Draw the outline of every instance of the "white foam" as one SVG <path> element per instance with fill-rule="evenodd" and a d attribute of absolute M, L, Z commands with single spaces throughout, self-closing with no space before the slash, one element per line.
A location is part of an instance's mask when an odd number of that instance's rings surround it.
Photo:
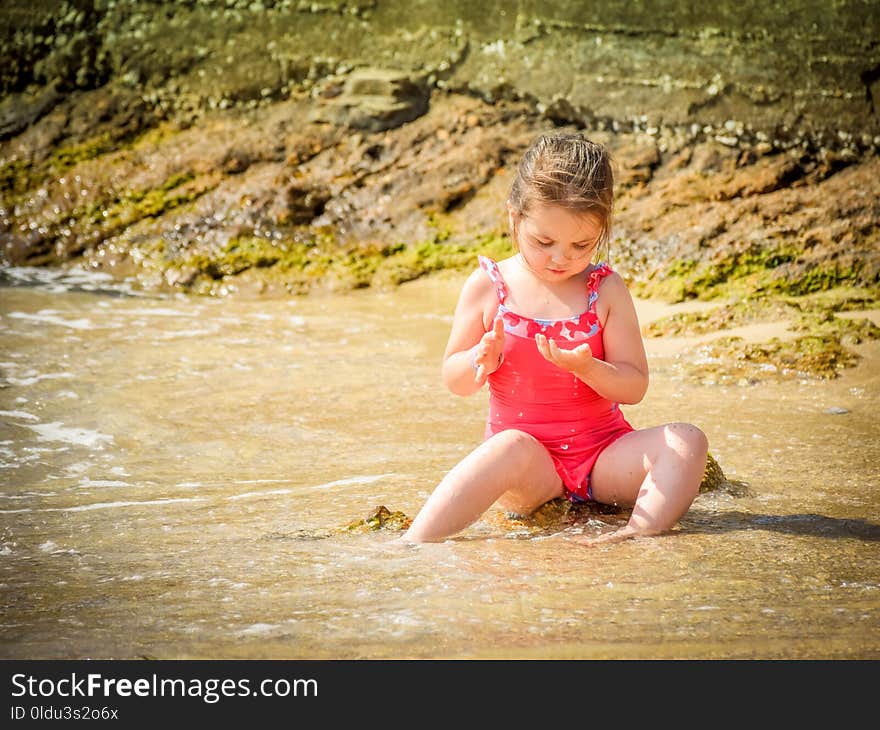
<path fill-rule="evenodd" d="M 180 310 L 169 308 L 158 307 L 154 309 L 128 309 L 124 311 L 128 315 L 148 315 L 175 317 L 191 317 L 193 313 Z"/>
<path fill-rule="evenodd" d="M 42 380 L 53 379 L 57 379 L 74 378 L 73 374 L 64 372 L 62 373 L 50 373 L 38 374 L 31 377 L 22 378 L 6 377 L 7 382 L 13 385 L 25 386 L 34 384 Z"/>
<path fill-rule="evenodd" d="M 35 285 L 48 292 L 66 292 L 72 289 L 80 289 L 88 291 L 108 291 L 123 292 L 131 296 L 166 298 L 161 294 L 150 294 L 137 291 L 132 286 L 132 280 L 117 281 L 110 273 L 96 271 L 75 265 L 67 268 L 41 267 L 8 267 L 0 270 L 0 277 L 29 286 Z"/>
<path fill-rule="evenodd" d="M 167 340 L 185 337 L 195 337 L 203 335 L 209 335 L 217 333 L 220 329 L 217 327 L 213 327 L 209 329 L 198 329 L 182 330 L 175 332 L 166 332 L 155 335 L 157 339 L 163 340 Z M 143 336 L 140 334 L 135 334 L 131 339 L 138 339 Z"/>
<path fill-rule="evenodd" d="M 0 495 L 0 499 L 15 500 L 28 499 L 32 497 L 37 497 L 54 496 L 58 494 L 57 492 L 25 492 L 25 493 L 14 495 L 8 495 L 6 494 Z"/>
<path fill-rule="evenodd" d="M 289 483 L 292 481 L 289 479 L 256 479 L 252 480 L 237 480 L 232 483 L 239 484 L 246 484 L 269 483 Z"/>
<path fill-rule="evenodd" d="M 49 324 L 53 324 L 66 327 L 73 329 L 84 330 L 97 329 L 89 319 L 84 318 L 73 320 L 68 320 L 55 316 L 57 310 L 42 310 L 36 314 L 32 314 L 23 312 L 13 312 L 8 314 L 9 318 L 21 319 Z"/>
<path fill-rule="evenodd" d="M 233 494 L 226 498 L 231 500 L 242 499 L 249 499 L 253 497 L 263 497 L 280 494 L 295 494 L 301 492 L 309 492 L 315 489 L 327 489 L 348 484 L 369 484 L 394 474 L 371 474 L 366 476 L 350 477 L 320 484 L 311 484 L 300 487 L 292 487 L 288 489 L 268 489 L 262 492 L 244 492 L 240 494 Z M 290 482 L 290 479 L 249 479 L 236 482 L 233 484 L 260 484 L 270 482 Z"/>
<path fill-rule="evenodd" d="M 387 477 L 393 476 L 393 473 L 388 473 L 386 474 L 360 476 L 341 479 L 314 486 L 313 489 L 324 489 L 336 486 L 351 484 L 367 484 L 372 483 Z"/>
<path fill-rule="evenodd" d="M 0 416 L 3 416 L 13 418 L 18 418 L 35 421 L 39 421 L 38 417 L 26 412 L 20 411 L 0 411 Z"/>
<path fill-rule="evenodd" d="M 252 635 L 260 635 L 272 632 L 282 628 L 280 625 L 263 623 L 256 623 L 236 633 L 243 636 Z"/>
<path fill-rule="evenodd" d="M 294 489 L 281 489 L 277 490 L 269 490 L 258 492 L 251 492 L 233 495 L 226 498 L 230 500 L 235 500 L 272 495 L 290 494 L 298 490 Z"/>
<path fill-rule="evenodd" d="M 42 441 L 58 441 L 102 449 L 104 444 L 112 444 L 114 440 L 112 436 L 88 429 L 64 426 L 61 422 L 52 422 L 47 424 L 33 425 L 26 426 L 39 434 L 38 439 Z"/>
<path fill-rule="evenodd" d="M 182 503 L 204 501 L 204 498 L 196 497 L 194 498 L 166 498 L 154 500 L 138 501 L 121 501 L 89 504 L 70 507 L 56 508 L 30 509 L 6 510 L 0 510 L 0 513 L 5 514 L 28 512 L 81 512 L 102 509 L 135 506 L 139 506 L 162 505 L 176 503 Z"/>
<path fill-rule="evenodd" d="M 341 486 L 351 484 L 369 484 L 394 474 L 382 474 L 380 475 L 369 475 L 346 478 L 320 484 L 303 486 L 285 489 L 271 490 L 244 493 L 227 497 L 228 500 L 233 500 L 272 495 L 279 495 L 304 492 L 315 490 L 323 490 L 337 486 Z M 289 480 L 248 480 L 234 483 L 256 483 L 272 481 L 280 481 L 289 482 Z"/>
<path fill-rule="evenodd" d="M 106 487 L 126 487 L 133 486 L 129 483 L 124 481 L 114 480 L 92 480 L 86 476 L 86 479 L 79 484 L 77 488 L 84 488 L 97 487 L 101 488 Z"/>

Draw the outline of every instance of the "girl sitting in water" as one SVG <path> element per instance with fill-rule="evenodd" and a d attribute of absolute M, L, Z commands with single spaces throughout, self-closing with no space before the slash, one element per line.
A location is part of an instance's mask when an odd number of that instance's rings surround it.
<path fill-rule="evenodd" d="M 637 430 L 628 423 L 617 404 L 638 404 L 648 388 L 648 366 L 633 301 L 621 277 L 605 263 L 590 263 L 595 253 L 610 240 L 613 193 L 613 177 L 608 150 L 578 134 L 541 135 L 523 155 L 507 203 L 511 233 L 518 253 L 498 262 L 484 256 L 462 287 L 443 360 L 442 377 L 451 392 L 467 397 L 489 382 L 489 412 L 483 442 L 444 476 L 402 539 L 409 542 L 439 541 L 471 525 L 493 504 L 524 515 L 557 497 L 633 507 L 628 524 L 609 534 L 575 540 L 592 544 L 660 533 L 674 526 L 697 495 L 707 461 L 707 438 L 695 425 L 677 423 Z"/>

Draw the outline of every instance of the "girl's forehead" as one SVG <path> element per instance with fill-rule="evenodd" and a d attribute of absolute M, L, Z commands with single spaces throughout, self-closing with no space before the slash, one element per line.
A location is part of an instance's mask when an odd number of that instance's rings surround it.
<path fill-rule="evenodd" d="M 527 226 L 530 232 L 561 241 L 579 241 L 593 239 L 601 233 L 601 221 L 596 214 L 578 212 L 559 206 L 542 204 L 533 206 L 523 218 L 523 225 Z"/>

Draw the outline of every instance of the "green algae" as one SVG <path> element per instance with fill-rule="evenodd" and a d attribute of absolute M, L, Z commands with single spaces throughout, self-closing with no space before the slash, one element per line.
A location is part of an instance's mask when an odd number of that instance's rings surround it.
<path fill-rule="evenodd" d="M 686 367 L 693 375 L 706 382 L 732 382 L 751 383 L 775 377 L 810 376 L 824 379 L 837 377 L 841 369 L 855 365 L 860 357 L 846 348 L 866 341 L 880 339 L 880 328 L 866 317 L 839 317 L 836 313 L 877 308 L 876 290 L 862 290 L 846 287 L 798 297 L 774 297 L 741 299 L 708 311 L 679 313 L 651 322 L 642 329 L 647 337 L 678 336 L 697 336 L 745 325 L 777 321 L 785 322 L 788 331 L 802 335 L 784 342 L 778 338 L 762 344 L 748 343 L 740 337 L 727 337 L 694 348 L 684 362 L 692 361 Z"/>
<path fill-rule="evenodd" d="M 46 165 L 47 172 L 52 172 L 58 176 L 81 162 L 95 159 L 106 153 L 117 149 L 119 143 L 109 132 L 105 132 L 80 142 L 55 148 L 47 160 Z"/>
<path fill-rule="evenodd" d="M 800 315 L 789 327 L 791 331 L 808 333 L 813 338 L 831 338 L 844 345 L 856 345 L 866 341 L 880 339 L 880 328 L 870 320 L 866 318 L 844 318 L 835 316 L 833 312 L 824 311 Z"/>
<path fill-rule="evenodd" d="M 878 308 L 880 304 L 880 287 L 869 287 L 859 288 L 842 286 L 797 297 L 782 296 L 781 300 L 805 312 L 810 311 L 826 311 L 837 312 L 872 309 Z"/>
<path fill-rule="evenodd" d="M 675 303 L 692 299 L 706 300 L 741 297 L 759 293 L 800 296 L 844 286 L 860 285 L 865 275 L 860 262 L 842 263 L 834 260 L 809 263 L 804 259 L 802 247 L 791 243 L 769 246 L 753 243 L 741 250 L 727 251 L 708 260 L 696 259 L 684 259 L 673 262 L 648 279 L 633 282 L 633 293 L 646 298 L 656 298 Z"/>
<path fill-rule="evenodd" d="M 859 356 L 845 347 L 836 335 L 807 335 L 790 340 L 774 338 L 765 343 L 748 343 L 739 337 L 723 337 L 695 348 L 684 358 L 685 368 L 690 375 L 705 384 L 729 384 L 748 385 L 771 379 L 784 379 L 805 378 L 832 379 L 838 377 L 841 370 L 858 364 Z"/>
<path fill-rule="evenodd" d="M 780 300 L 758 299 L 749 298 L 736 301 L 707 311 L 693 312 L 680 312 L 652 321 L 642 328 L 643 334 L 648 337 L 679 336 L 692 336 L 705 334 L 757 322 L 775 321 L 788 319 L 800 311 L 792 305 Z"/>
<path fill-rule="evenodd" d="M 878 307 L 877 290 L 839 287 L 834 289 L 796 297 L 777 295 L 752 296 L 741 298 L 710 310 L 695 312 L 680 312 L 653 321 L 643 327 L 643 334 L 648 337 L 677 336 L 696 336 L 744 325 L 777 321 L 791 321 L 790 330 L 805 332 L 811 330 L 810 321 L 820 321 L 826 324 L 817 334 L 844 334 L 842 327 L 853 328 L 843 320 L 832 315 L 837 312 L 873 309 Z M 835 323 L 834 332 L 828 323 Z"/>
<path fill-rule="evenodd" d="M 32 163 L 26 160 L 14 159 L 0 165 L 0 189 L 6 195 L 11 196 L 7 203 L 11 203 L 36 185 L 33 177 L 34 173 Z"/>
<path fill-rule="evenodd" d="M 210 282 L 237 276 L 247 271 L 255 273 L 266 282 L 284 284 L 289 290 L 306 291 L 313 287 L 332 285 L 344 289 L 400 284 L 440 270 L 462 270 L 476 265 L 478 253 L 500 257 L 513 251 L 509 240 L 502 236 L 484 236 L 469 244 L 446 242 L 446 238 L 424 241 L 410 245 L 399 243 L 390 244 L 366 243 L 347 245 L 338 242 L 330 228 L 310 232 L 311 238 L 304 240 L 276 240 L 258 236 L 242 236 L 231 239 L 225 246 L 213 251 L 200 251 L 171 262 L 169 267 L 187 275 L 178 277 L 179 284 L 199 293 L 212 291 Z"/>
<path fill-rule="evenodd" d="M 173 174 L 163 183 L 157 187 L 126 192 L 110 204 L 104 203 L 92 207 L 91 222 L 99 225 L 104 220 L 106 226 L 113 229 L 121 228 L 148 217 L 156 218 L 169 211 L 191 202 L 205 193 L 207 189 L 194 186 L 182 189 L 185 185 L 195 179 L 194 173 L 186 171 Z"/>
<path fill-rule="evenodd" d="M 213 183 L 201 185 L 190 185 L 197 177 L 191 172 L 186 171 L 173 174 L 157 187 L 126 191 L 109 200 L 102 200 L 87 206 L 81 206 L 64 214 L 64 221 L 74 221 L 66 224 L 85 233 L 98 232 L 101 239 L 105 239 L 146 218 L 157 218 L 172 210 L 191 203 L 213 187 Z"/>
<path fill-rule="evenodd" d="M 46 182 L 49 178 L 62 175 L 81 162 L 94 159 L 116 148 L 117 144 L 110 133 L 106 132 L 81 142 L 55 148 L 43 162 L 34 162 L 29 160 L 13 159 L 0 166 L 0 188 L 8 195 L 12 196 L 12 202 L 25 196 L 27 192 Z"/>

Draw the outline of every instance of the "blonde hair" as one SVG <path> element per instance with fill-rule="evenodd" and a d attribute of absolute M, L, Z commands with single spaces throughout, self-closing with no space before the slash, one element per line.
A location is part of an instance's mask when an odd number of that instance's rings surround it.
<path fill-rule="evenodd" d="M 601 223 L 601 231 L 596 250 L 607 249 L 610 242 L 613 207 L 613 192 L 614 184 L 611 155 L 604 145 L 592 141 L 579 133 L 542 134 L 534 140 L 520 160 L 510 192 L 509 201 L 513 209 L 522 216 L 537 204 L 561 206 L 571 211 L 597 216 Z"/>

